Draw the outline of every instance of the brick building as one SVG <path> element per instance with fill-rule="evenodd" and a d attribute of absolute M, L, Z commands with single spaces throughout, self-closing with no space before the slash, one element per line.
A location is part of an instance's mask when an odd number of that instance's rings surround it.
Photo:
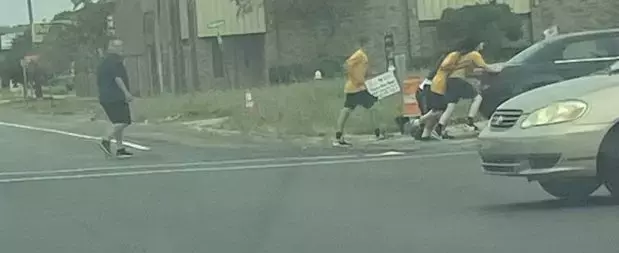
<path fill-rule="evenodd" d="M 595 29 L 615 28 L 619 26 L 619 1 L 615 0 L 532 0 L 532 23 L 534 38 L 538 39 L 542 37 L 542 31 L 551 25 L 557 25 L 561 32 L 572 32 Z"/>
<path fill-rule="evenodd" d="M 434 55 L 436 48 L 436 23 L 444 9 L 450 7 L 455 8 L 488 0 L 336 0 L 326 1 L 330 6 L 319 6 L 322 0 L 252 0 L 260 3 L 248 14 L 238 17 L 236 7 L 231 0 L 196 0 L 198 40 L 197 44 L 200 84 L 202 89 L 240 88 L 261 86 L 282 79 L 310 77 L 316 68 L 321 68 L 328 64 L 339 64 L 354 51 L 357 38 L 366 37 L 371 40 L 368 50 L 372 72 L 381 72 L 385 67 L 383 36 L 389 30 L 395 34 L 396 52 L 409 55 L 413 60 L 422 60 Z M 117 4 L 116 19 L 118 35 L 126 42 L 130 55 L 128 64 L 143 94 L 156 94 L 159 90 L 168 91 L 186 89 L 189 48 L 187 42 L 188 34 L 186 0 L 115 0 Z M 496 0 L 510 5 L 514 11 L 522 17 L 525 37 L 519 43 L 529 44 L 540 37 L 544 29 L 553 24 L 558 25 L 562 32 L 567 32 L 616 26 L 619 15 L 619 1 L 613 0 Z M 226 24 L 218 29 L 208 28 L 212 25 L 222 21 Z M 218 46 L 217 31 L 222 35 L 223 49 Z M 335 15 L 329 13 L 332 9 L 341 10 Z M 305 12 L 299 10 L 300 1 Z M 175 78 L 175 73 L 183 73 L 179 77 Z M 282 77 L 282 68 L 287 75 Z"/>

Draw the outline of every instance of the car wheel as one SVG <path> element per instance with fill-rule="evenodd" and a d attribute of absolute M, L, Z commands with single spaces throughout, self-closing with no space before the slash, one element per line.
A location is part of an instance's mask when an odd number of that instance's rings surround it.
<path fill-rule="evenodd" d="M 548 193 L 553 196 L 561 199 L 582 200 L 587 198 L 600 187 L 602 183 L 596 178 L 576 178 L 572 179 L 564 179 L 558 180 L 540 181 L 539 183 L 542 188 Z"/>
<path fill-rule="evenodd" d="M 598 174 L 600 181 L 604 182 L 606 187 L 614 197 L 619 199 L 619 125 L 614 125 L 606 135 L 603 140 L 598 154 L 597 163 Z"/>

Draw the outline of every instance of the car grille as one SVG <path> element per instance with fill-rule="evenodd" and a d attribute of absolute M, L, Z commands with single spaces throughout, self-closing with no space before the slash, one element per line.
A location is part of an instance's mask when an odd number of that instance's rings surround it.
<path fill-rule="evenodd" d="M 492 116 L 490 122 L 491 127 L 500 128 L 510 128 L 514 126 L 523 113 L 523 111 L 521 110 L 497 110 Z"/>

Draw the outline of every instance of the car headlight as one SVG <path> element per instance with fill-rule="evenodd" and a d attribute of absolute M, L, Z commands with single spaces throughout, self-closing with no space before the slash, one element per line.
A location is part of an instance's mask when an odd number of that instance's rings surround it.
<path fill-rule="evenodd" d="M 565 101 L 557 102 L 535 111 L 529 115 L 527 117 L 521 124 L 521 128 L 529 128 L 534 127 L 561 123 L 575 120 L 579 118 L 586 112 L 587 108 L 587 104 L 585 102 L 574 100 L 569 101 Z"/>

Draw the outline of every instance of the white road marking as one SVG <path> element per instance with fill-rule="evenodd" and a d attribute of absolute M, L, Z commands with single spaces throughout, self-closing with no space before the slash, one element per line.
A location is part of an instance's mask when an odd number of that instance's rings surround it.
<path fill-rule="evenodd" d="M 60 175 L 42 176 L 24 177 L 18 178 L 0 179 L 0 183 L 16 183 L 42 181 L 63 180 L 86 179 L 90 179 L 112 177 L 139 176 L 161 174 L 200 172 L 211 172 L 234 171 L 245 170 L 268 169 L 286 168 L 293 167 L 303 167 L 323 165 L 350 164 L 387 161 L 392 161 L 425 158 L 432 158 L 474 154 L 477 152 L 453 152 L 451 153 L 429 154 L 425 155 L 405 156 L 374 157 L 351 159 L 345 159 L 325 161 L 313 161 L 293 163 L 273 164 L 246 165 L 234 166 L 189 168 L 154 170 L 116 172 L 73 175 Z"/>
<path fill-rule="evenodd" d="M 200 166 L 210 166 L 255 163 L 276 162 L 299 161 L 325 160 L 334 159 L 344 159 L 357 158 L 372 155 L 341 155 L 339 156 L 325 156 L 303 157 L 266 158 L 248 159 L 233 160 L 211 161 L 200 162 L 180 163 L 147 164 L 118 166 L 98 167 L 72 169 L 52 170 L 26 171 L 4 172 L 0 172 L 0 177 L 12 176 L 31 175 L 61 174 L 103 171 L 129 170 L 144 169 L 171 168 L 193 167 Z"/>
<path fill-rule="evenodd" d="M 406 154 L 402 152 L 390 151 L 389 152 L 385 152 L 380 154 L 377 154 L 377 156 L 393 156 L 402 155 Z"/>
<path fill-rule="evenodd" d="M 92 140 L 99 140 L 102 138 L 80 134 L 64 131 L 53 129 L 36 127 L 24 125 L 5 122 L 0 121 L 0 125 L 3 126 L 11 127 L 29 130 L 36 131 L 51 133 L 64 135 L 78 138 Z M 124 141 L 124 145 L 138 150 L 147 151 L 151 150 L 151 148 L 130 142 Z M 115 139 L 111 142 L 116 143 Z"/>

